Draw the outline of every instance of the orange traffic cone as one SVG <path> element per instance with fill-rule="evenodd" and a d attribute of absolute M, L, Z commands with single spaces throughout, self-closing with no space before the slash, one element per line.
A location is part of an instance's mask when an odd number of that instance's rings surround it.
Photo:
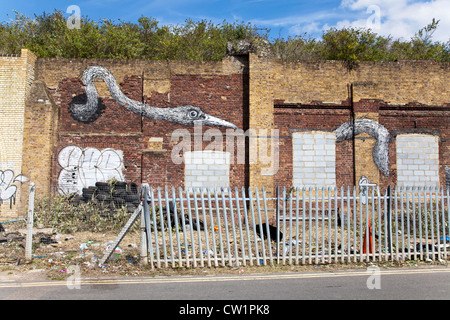
<path fill-rule="evenodd" d="M 373 253 L 373 240 L 371 228 L 370 219 L 368 221 L 369 240 L 369 253 Z M 367 233 L 364 234 L 363 247 L 363 253 L 367 253 L 367 245 L 366 241 L 367 237 Z"/>

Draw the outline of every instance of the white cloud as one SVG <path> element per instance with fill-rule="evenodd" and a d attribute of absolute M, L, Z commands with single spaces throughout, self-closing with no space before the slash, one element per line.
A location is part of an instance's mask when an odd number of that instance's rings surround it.
<path fill-rule="evenodd" d="M 290 35 L 301 35 L 305 33 L 312 35 L 319 35 L 324 28 L 324 22 L 322 21 L 336 20 L 339 16 L 335 11 L 332 10 L 328 11 L 320 11 L 307 14 L 292 15 L 284 17 L 271 19 L 252 19 L 248 21 L 257 26 L 267 26 L 277 28 L 281 30 L 284 28 L 288 30 Z"/>
<path fill-rule="evenodd" d="M 450 37 L 449 31 L 450 29 L 450 1 L 446 0 L 420 1 L 422 2 L 403 0 L 391 1 L 389 0 L 342 0 L 340 7 L 349 10 L 357 16 L 353 20 L 343 19 L 336 23 L 336 27 L 350 26 L 357 27 L 364 27 L 370 15 L 366 11 L 369 6 L 378 6 L 380 9 L 380 25 L 376 32 L 383 35 L 390 35 L 396 38 L 410 39 L 417 31 L 430 23 L 434 17 L 440 21 L 439 26 L 433 36 L 434 40 L 445 42 L 449 41 Z"/>
<path fill-rule="evenodd" d="M 378 34 L 386 36 L 390 35 L 395 39 L 409 40 L 422 28 L 431 23 L 433 18 L 440 20 L 438 27 L 433 36 L 433 40 L 444 42 L 450 41 L 450 0 L 341 0 L 339 6 L 306 14 L 293 14 L 288 16 L 270 19 L 253 19 L 248 22 L 261 26 L 268 26 L 276 29 L 284 28 L 289 31 L 289 35 L 307 33 L 320 38 L 322 32 L 332 27 L 340 28 L 345 27 L 370 28 Z"/>
<path fill-rule="evenodd" d="M 299 35 L 303 33 L 306 33 L 311 34 L 319 32 L 322 30 L 322 26 L 316 21 L 312 21 L 314 22 L 310 22 L 301 24 L 298 24 L 294 25 L 288 29 L 290 34 L 295 34 Z"/>

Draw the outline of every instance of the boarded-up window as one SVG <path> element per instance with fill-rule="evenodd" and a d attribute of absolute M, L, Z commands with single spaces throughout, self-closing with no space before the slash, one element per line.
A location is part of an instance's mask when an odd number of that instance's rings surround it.
<path fill-rule="evenodd" d="M 397 182 L 398 186 L 439 186 L 439 154 L 438 137 L 430 135 L 416 134 L 403 134 L 397 136 L 396 141 L 397 173 Z"/>
<path fill-rule="evenodd" d="M 293 186 L 336 186 L 335 152 L 336 138 L 335 134 L 328 132 L 299 132 L 293 134 Z"/>
<path fill-rule="evenodd" d="M 185 162 L 185 186 L 187 189 L 196 188 L 225 188 L 229 187 L 230 155 L 228 152 L 214 151 L 193 151 L 193 152 L 184 152 Z"/>

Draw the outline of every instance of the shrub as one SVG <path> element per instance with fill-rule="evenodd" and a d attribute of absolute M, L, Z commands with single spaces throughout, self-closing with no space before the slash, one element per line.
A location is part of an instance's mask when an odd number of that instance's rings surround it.
<path fill-rule="evenodd" d="M 44 224 L 44 226 L 53 228 L 61 233 L 71 233 L 83 231 L 100 232 L 105 232 L 109 231 L 118 232 L 124 226 L 131 215 L 125 207 L 116 208 L 112 210 L 111 206 L 106 206 L 101 203 L 93 201 L 76 204 L 71 201 L 73 197 L 69 196 L 54 195 L 50 197 L 40 199 L 36 199 L 34 218 L 35 224 Z M 137 223 L 133 228 L 138 228 Z"/>

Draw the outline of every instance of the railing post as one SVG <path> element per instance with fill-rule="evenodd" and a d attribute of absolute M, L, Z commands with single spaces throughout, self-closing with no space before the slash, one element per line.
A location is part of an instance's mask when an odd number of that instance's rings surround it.
<path fill-rule="evenodd" d="M 147 242 L 146 227 L 144 210 L 142 210 L 140 220 L 140 259 L 141 263 L 146 264 L 148 263 Z"/>
<path fill-rule="evenodd" d="M 385 201 L 388 201 L 387 210 L 387 227 L 388 247 L 389 253 L 392 253 L 392 249 L 391 228 L 391 212 L 392 206 L 391 199 L 392 195 L 391 186 L 389 185 L 387 189 L 387 200 Z"/>
<path fill-rule="evenodd" d="M 280 212 L 279 203 L 280 193 L 279 186 L 277 186 L 276 191 L 276 231 L 277 229 L 276 245 L 277 263 L 279 263 L 280 257 L 279 253 L 280 233 L 280 222 L 279 224 L 280 216 Z"/>
<path fill-rule="evenodd" d="M 149 203 L 150 199 L 149 194 L 149 185 L 147 184 L 142 184 L 141 187 L 142 203 L 143 211 L 140 217 L 144 216 L 144 221 L 146 237 L 146 243 L 145 247 L 147 250 L 147 263 L 148 261 L 148 257 L 150 257 L 151 266 L 152 270 L 154 268 L 153 259 L 153 251 L 151 237 L 151 225 Z M 141 233 L 141 239 L 143 238 Z M 142 247 L 141 246 L 141 251 L 142 251 Z M 141 221 L 141 225 L 142 227 L 142 223 Z M 143 244 L 140 245 L 142 246 Z"/>
<path fill-rule="evenodd" d="M 27 260 L 31 260 L 32 258 L 32 238 L 33 234 L 34 212 L 34 205 L 35 191 L 35 187 L 34 183 L 30 183 L 29 192 L 28 212 L 27 219 L 27 232 L 26 237 L 25 258 Z"/>

